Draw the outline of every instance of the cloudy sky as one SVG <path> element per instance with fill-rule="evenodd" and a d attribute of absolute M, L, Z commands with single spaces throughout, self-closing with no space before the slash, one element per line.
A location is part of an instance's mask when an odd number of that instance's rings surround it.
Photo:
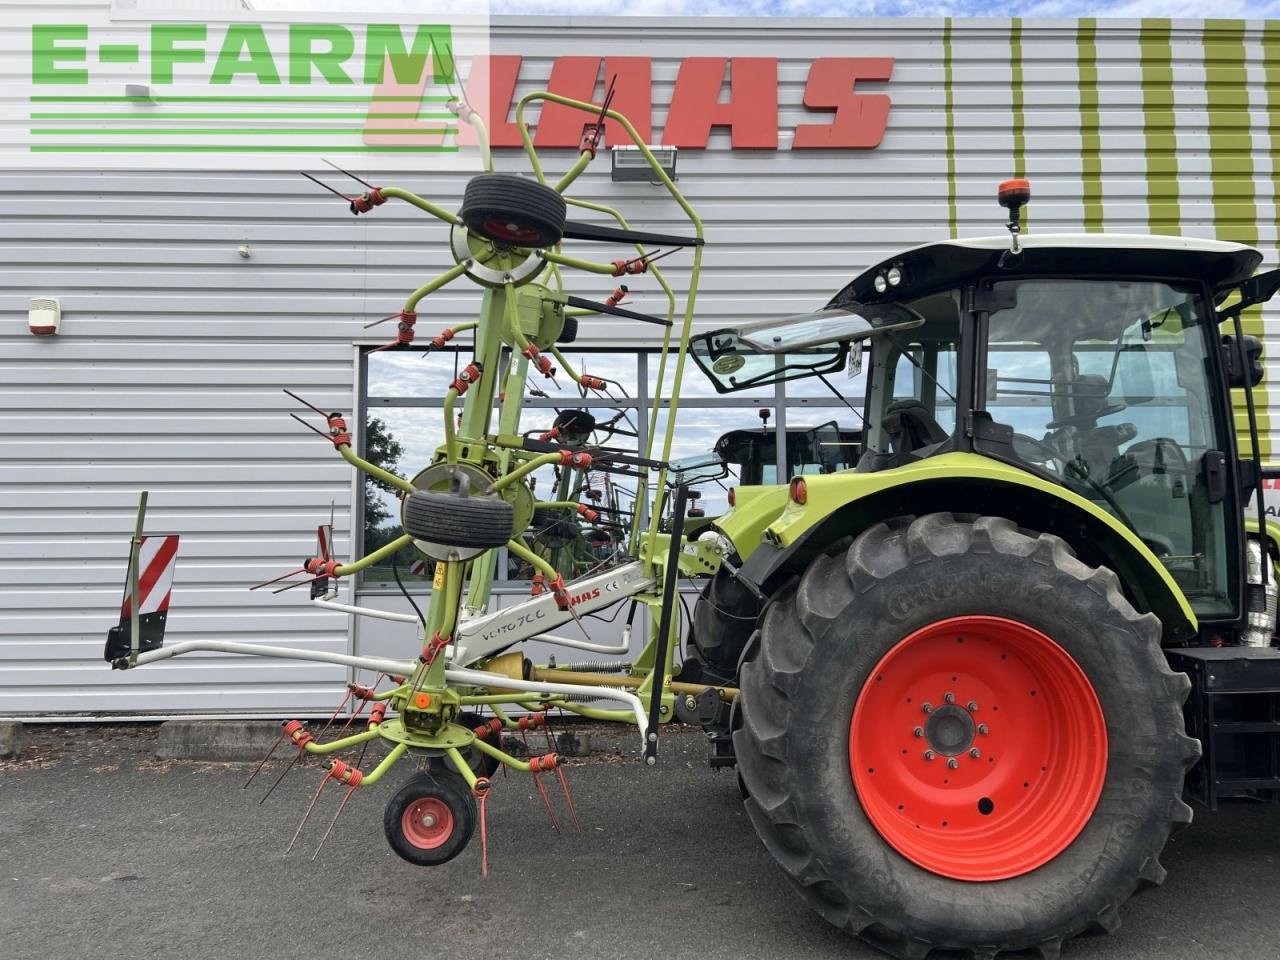
<path fill-rule="evenodd" d="M 711 15 L 823 17 L 876 16 L 942 16 L 973 17 L 990 16 L 1059 17 L 1096 16 L 1100 17 L 1193 16 L 1260 19 L 1280 16 L 1280 0 L 1220 0 L 1207 10 L 1189 8 L 1184 0 L 999 0 L 812 0 L 645 0 L 630 7 L 627 12 L 634 15 Z M 559 0 L 490 0 L 491 13 L 563 13 L 570 10 L 576 15 L 616 15 L 618 6 L 615 0 L 577 0 L 571 5 Z"/>
<path fill-rule="evenodd" d="M 1209 8 L 1188 7 L 1184 0 L 995 0 L 642 0 L 626 7 L 625 13 L 635 16 L 736 16 L 843 17 L 873 16 L 1036 17 L 1198 17 L 1263 19 L 1280 17 L 1280 0 L 1218 0 Z M 535 14 L 589 16 L 619 16 L 619 4 L 612 0 L 488 0 L 492 14 Z M 424 4 L 418 0 L 309 0 L 309 9 L 420 9 Z M 255 9 L 298 8 L 298 0 L 248 0 Z M 473 0 L 467 0 L 466 6 L 474 6 Z M 433 0 L 438 4 L 449 0 Z"/>

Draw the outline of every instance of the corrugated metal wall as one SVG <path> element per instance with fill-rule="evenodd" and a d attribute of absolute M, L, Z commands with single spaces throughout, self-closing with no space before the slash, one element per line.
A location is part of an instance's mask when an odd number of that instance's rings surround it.
<path fill-rule="evenodd" d="M 299 176 L 245 173 L 27 173 L 0 178 L 0 404 L 8 427 L 0 441 L 0 714 L 94 711 L 316 712 L 337 702 L 343 670 L 202 656 L 126 675 L 112 674 L 99 659 L 104 631 L 116 616 L 136 492 L 152 490 L 150 531 L 183 533 L 168 637 L 258 639 L 344 650 L 353 645 L 345 618 L 317 612 L 296 594 L 250 594 L 244 587 L 290 568 L 311 549 L 310 529 L 336 505 L 340 552 L 349 549 L 350 472 L 328 447 L 287 419 L 286 385 L 326 408 L 352 409 L 355 350 L 363 321 L 397 309 L 405 291 L 447 266 L 443 228 L 392 204 L 359 221 Z M 1280 98 L 1280 25 L 1145 22 L 747 21 L 592 22 L 511 19 L 495 22 L 494 51 L 524 55 L 519 93 L 545 86 L 555 55 L 652 55 L 655 140 L 660 134 L 679 61 L 692 55 L 780 57 L 780 151 L 730 151 L 726 134 L 714 133 L 709 150 L 681 152 L 679 182 L 708 225 L 699 324 L 787 312 L 819 303 L 857 271 L 902 246 L 947 236 L 1001 232 L 993 185 L 1022 173 L 1034 180 L 1030 225 L 1035 232 L 1158 230 L 1255 242 L 1276 263 L 1276 98 Z M 888 132 L 875 151 L 791 151 L 794 125 L 830 118 L 800 106 L 810 62 L 822 56 L 893 56 L 892 81 L 865 87 L 892 97 Z M 656 186 L 611 183 L 603 155 L 578 195 L 621 206 L 637 226 L 676 230 L 678 210 Z M 32 295 L 62 299 L 65 333 L 50 342 L 26 334 L 25 306 Z M 405 171 L 393 180 L 454 207 L 464 178 Z M 433 325 L 467 317 L 478 295 L 459 285 L 428 302 Z M 649 332 L 612 320 L 587 324 L 586 342 L 646 343 Z M 640 280 L 635 299 L 641 309 L 658 304 Z M 587 278 L 582 293 L 600 295 L 608 284 Z M 505 152 L 499 167 L 520 170 L 519 156 Z M 562 150 L 549 161 L 555 171 L 572 158 Z M 39 4 L 42 11 L 91 5 Z"/>

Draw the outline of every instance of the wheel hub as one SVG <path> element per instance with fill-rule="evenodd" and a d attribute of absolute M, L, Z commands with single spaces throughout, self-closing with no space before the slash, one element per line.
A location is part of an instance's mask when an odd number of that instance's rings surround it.
<path fill-rule="evenodd" d="M 909 861 L 940 875 L 958 880 L 991 881 L 1023 875 L 1057 856 L 1073 842 L 1090 819 L 1102 790 L 1107 764 L 1107 734 L 1102 710 L 1093 687 L 1075 660 L 1050 637 L 1023 623 L 999 617 L 967 616 L 942 620 L 913 632 L 887 652 L 870 674 L 857 699 L 850 724 L 849 756 L 854 789 L 864 812 L 886 842 Z"/>
<path fill-rule="evenodd" d="M 954 757 L 966 753 L 972 748 L 976 735 L 977 726 L 969 712 L 963 708 L 950 704 L 932 711 L 925 725 L 925 736 L 931 749 L 944 756 Z"/>
<path fill-rule="evenodd" d="M 402 831 L 406 839 L 413 845 L 423 850 L 437 849 L 448 841 L 454 831 L 454 816 L 447 804 L 437 797 L 422 797 L 405 808 L 401 822 Z"/>

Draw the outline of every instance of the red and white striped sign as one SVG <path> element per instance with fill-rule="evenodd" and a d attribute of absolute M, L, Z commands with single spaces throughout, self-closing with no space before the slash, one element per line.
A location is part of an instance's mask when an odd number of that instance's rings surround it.
<path fill-rule="evenodd" d="M 140 540 L 138 562 L 139 577 L 138 581 L 139 611 L 142 616 L 168 611 L 180 535 L 176 535 L 144 536 Z M 131 617 L 131 599 L 129 585 L 127 582 L 121 610 L 121 621 L 125 622 Z"/>

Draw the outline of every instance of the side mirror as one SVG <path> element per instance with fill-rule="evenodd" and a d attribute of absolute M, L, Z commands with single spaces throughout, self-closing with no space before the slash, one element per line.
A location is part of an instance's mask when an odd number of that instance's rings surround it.
<path fill-rule="evenodd" d="M 1246 386 L 1258 386 L 1263 380 L 1264 372 L 1261 360 L 1262 354 L 1262 346 L 1258 338 L 1247 334 L 1239 342 L 1234 335 L 1225 335 L 1222 339 L 1224 362 L 1226 367 L 1229 386 L 1233 388 L 1242 388 Z"/>
<path fill-rule="evenodd" d="M 1224 317 L 1249 307 L 1270 301 L 1280 290 L 1280 269 L 1275 269 L 1252 277 L 1239 284 L 1240 301 L 1218 314 Z M 1232 288 L 1228 287 L 1220 291 L 1220 295 L 1227 296 Z"/>

